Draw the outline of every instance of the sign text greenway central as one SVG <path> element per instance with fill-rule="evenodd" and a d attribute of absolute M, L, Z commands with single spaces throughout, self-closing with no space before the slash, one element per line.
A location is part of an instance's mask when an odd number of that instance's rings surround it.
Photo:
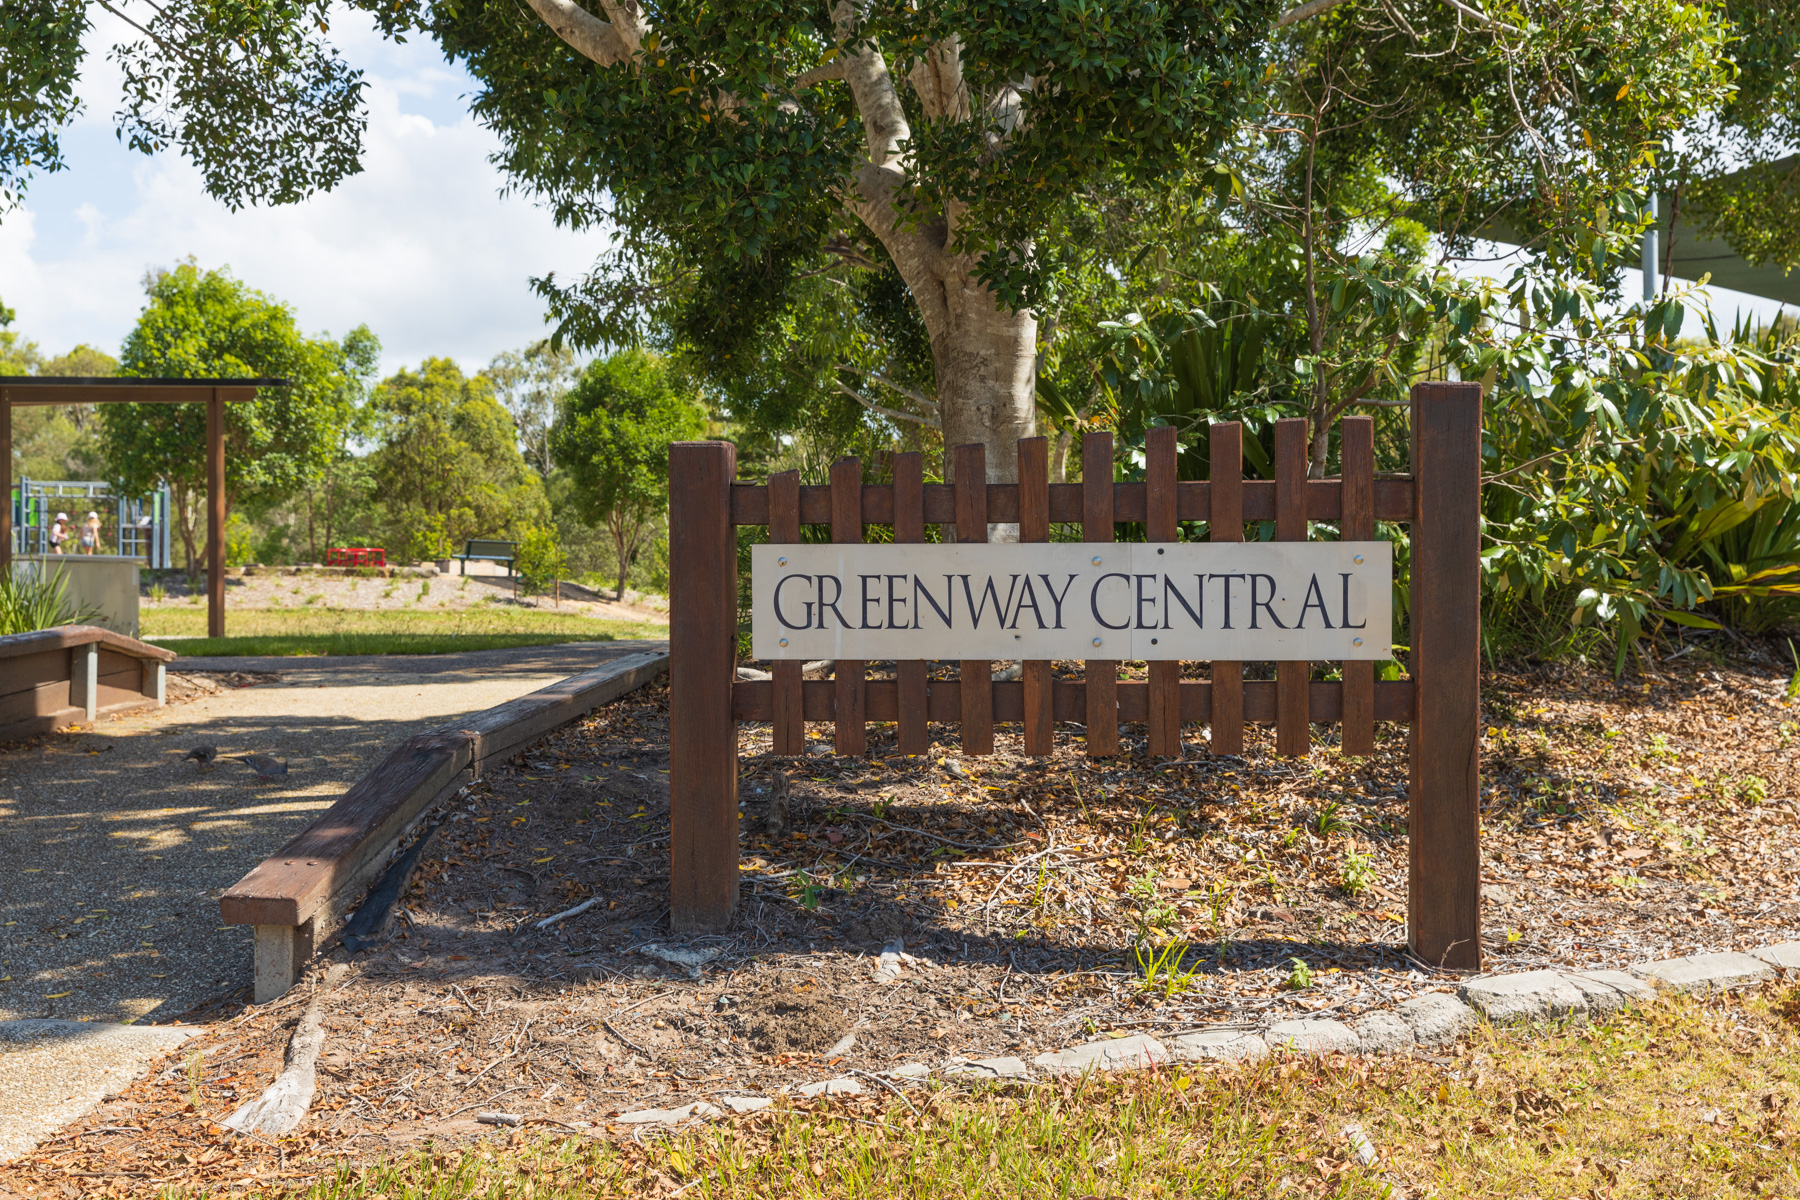
<path fill-rule="evenodd" d="M 799 544 L 753 546 L 753 655 L 760 659 L 1054 659 L 1282 661 L 1384 660 L 1391 657 L 1392 559 L 1390 542 L 1263 543 Z"/>

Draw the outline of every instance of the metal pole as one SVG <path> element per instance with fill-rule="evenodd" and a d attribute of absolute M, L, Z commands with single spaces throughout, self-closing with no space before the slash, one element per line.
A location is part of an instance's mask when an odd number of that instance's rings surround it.
<path fill-rule="evenodd" d="M 1650 200 L 1651 223 L 1643 237 L 1641 262 L 1643 298 L 1646 306 L 1654 302 L 1658 288 L 1658 250 L 1661 206 L 1659 197 L 1653 193 Z"/>

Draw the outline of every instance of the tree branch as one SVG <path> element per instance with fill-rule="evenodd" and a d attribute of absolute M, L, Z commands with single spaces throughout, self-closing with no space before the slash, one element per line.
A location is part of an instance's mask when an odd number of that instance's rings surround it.
<path fill-rule="evenodd" d="M 1309 1 L 1284 11 L 1275 19 L 1274 28 L 1281 28 L 1291 24 L 1317 16 L 1345 2 L 1345 0 L 1307 0 Z"/>
<path fill-rule="evenodd" d="M 1309 0 L 1281 13 L 1274 21 L 1273 28 L 1279 28 L 1318 16 L 1342 4 L 1347 0 Z M 1497 20 L 1457 0 L 1441 0 L 1449 7 L 1487 26 L 1522 34 L 1526 31 Z"/>
<path fill-rule="evenodd" d="M 932 418 L 924 417 L 885 407 L 870 400 L 841 382 L 837 380 L 836 385 L 838 391 L 855 400 L 870 411 L 894 419 L 909 421 L 933 428 L 941 428 L 940 422 Z"/>
<path fill-rule="evenodd" d="M 634 55 L 634 48 L 614 25 L 598 18 L 570 0 L 525 0 L 559 38 L 576 51 L 601 66 L 611 66 L 631 59 Z"/>
<path fill-rule="evenodd" d="M 937 404 L 916 390 L 904 386 L 892 380 L 884 374 L 878 372 L 871 375 L 875 381 L 920 405 L 926 409 L 934 413 L 939 409 Z"/>
<path fill-rule="evenodd" d="M 841 55 L 829 62 L 814 67 L 796 76 L 791 85 L 795 91 L 821 82 L 845 79 L 845 65 Z"/>

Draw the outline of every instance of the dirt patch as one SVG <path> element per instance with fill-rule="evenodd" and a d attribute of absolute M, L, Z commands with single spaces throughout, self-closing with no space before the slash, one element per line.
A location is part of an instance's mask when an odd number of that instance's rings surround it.
<path fill-rule="evenodd" d="M 172 670 L 165 674 L 165 702 L 169 704 L 183 703 L 230 690 L 280 682 L 280 676 L 276 673 L 240 671 L 186 673 Z"/>
<path fill-rule="evenodd" d="M 848 1030 L 843 999 L 812 991 L 765 993 L 747 998 L 739 1005 L 731 1006 L 730 1024 L 756 1049 L 765 1054 L 820 1054 L 831 1048 Z"/>

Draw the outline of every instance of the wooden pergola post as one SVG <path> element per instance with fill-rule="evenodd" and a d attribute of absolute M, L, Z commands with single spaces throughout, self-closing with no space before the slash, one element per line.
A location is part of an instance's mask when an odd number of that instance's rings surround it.
<path fill-rule="evenodd" d="M 224 408 L 220 390 L 212 388 L 206 402 L 207 486 L 209 527 L 208 534 L 208 637 L 221 638 L 225 636 L 225 591 L 224 586 L 225 528 L 227 517 L 224 456 Z"/>

